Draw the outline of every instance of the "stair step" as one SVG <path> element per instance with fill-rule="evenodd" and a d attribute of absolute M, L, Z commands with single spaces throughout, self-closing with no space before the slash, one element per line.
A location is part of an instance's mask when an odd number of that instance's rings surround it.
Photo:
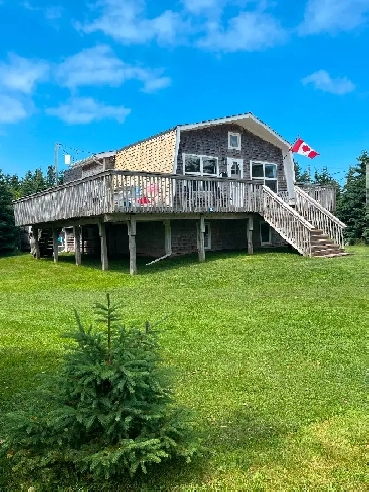
<path fill-rule="evenodd" d="M 331 258 L 338 257 L 349 256 L 349 253 L 341 252 L 337 253 L 329 253 L 322 255 L 313 255 L 313 257 L 324 258 Z"/>

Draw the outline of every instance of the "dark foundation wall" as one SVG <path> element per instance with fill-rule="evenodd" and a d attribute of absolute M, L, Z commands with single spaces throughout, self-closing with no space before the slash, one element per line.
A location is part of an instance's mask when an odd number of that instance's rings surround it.
<path fill-rule="evenodd" d="M 236 219 L 232 220 L 209 220 L 210 228 L 211 250 L 215 251 L 222 250 L 247 250 L 247 219 Z"/>
<path fill-rule="evenodd" d="M 260 224 L 265 222 L 263 218 L 259 215 L 257 213 L 254 217 L 254 221 L 253 240 L 254 248 L 258 248 L 262 247 L 261 244 L 261 239 Z M 286 241 L 281 237 L 275 229 L 271 228 L 271 241 L 270 245 L 263 245 L 263 247 L 283 247 L 287 245 Z"/>
<path fill-rule="evenodd" d="M 234 220 L 211 220 L 205 221 L 210 227 L 210 251 L 229 250 L 247 250 L 247 219 L 236 219 Z M 198 221 L 194 220 L 171 220 L 172 244 L 172 249 L 173 255 L 179 255 L 197 252 L 197 243 Z"/>
<path fill-rule="evenodd" d="M 172 247 L 172 251 L 173 255 L 177 255 L 186 254 L 190 253 L 197 252 L 197 220 L 172 220 L 171 223 Z"/>
<path fill-rule="evenodd" d="M 145 256 L 149 256 L 157 258 L 161 257 L 165 255 L 165 229 L 162 221 L 154 221 L 150 222 L 137 222 L 136 227 L 136 245 L 137 255 Z"/>

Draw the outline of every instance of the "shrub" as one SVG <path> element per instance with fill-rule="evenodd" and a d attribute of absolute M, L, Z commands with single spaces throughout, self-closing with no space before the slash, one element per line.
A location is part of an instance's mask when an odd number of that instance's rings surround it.
<path fill-rule="evenodd" d="M 186 413 L 175 407 L 167 373 L 162 368 L 160 362 L 158 335 L 153 326 L 148 323 L 142 328 L 121 326 L 117 305 L 113 307 L 107 294 L 107 305 L 97 304 L 96 309 L 99 319 L 106 324 L 106 332 L 85 328 L 76 312 L 78 331 L 64 335 L 76 342 L 65 356 L 63 366 L 55 380 L 49 375 L 42 399 L 53 402 L 46 412 L 47 403 L 38 405 L 38 410 L 16 412 L 9 415 L 6 438 L 3 447 L 13 465 L 14 472 L 49 479 L 76 473 L 98 478 L 104 478 L 147 471 L 151 466 L 174 457 L 182 457 L 188 462 L 197 451 L 198 442 L 191 430 Z"/>

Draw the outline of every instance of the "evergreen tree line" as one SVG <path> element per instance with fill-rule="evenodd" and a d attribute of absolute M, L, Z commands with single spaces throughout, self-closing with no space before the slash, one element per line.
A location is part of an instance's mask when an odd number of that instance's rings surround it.
<path fill-rule="evenodd" d="M 18 227 L 15 227 L 12 201 L 16 199 L 42 191 L 55 186 L 56 182 L 55 166 L 49 166 L 45 173 L 40 169 L 33 171 L 28 171 L 22 178 L 15 174 L 4 174 L 0 168 L 0 254 L 16 250 L 19 246 L 20 231 Z M 63 180 L 63 173 L 60 173 L 58 179 L 59 185 Z"/>
<path fill-rule="evenodd" d="M 337 190 L 337 205 L 336 216 L 347 225 L 345 232 L 346 239 L 350 242 L 360 239 L 369 240 L 369 231 L 368 224 L 369 214 L 366 204 L 366 166 L 369 162 L 369 153 L 365 150 L 357 159 L 357 163 L 349 167 L 343 187 L 326 168 L 315 172 L 312 177 L 308 171 L 302 171 L 299 165 L 295 163 L 296 182 L 302 184 L 335 185 Z M 18 175 L 5 174 L 0 170 L 0 254 L 15 250 L 19 245 L 19 229 L 15 227 L 13 211 L 12 200 L 33 194 L 55 186 L 55 166 L 49 166 L 45 173 L 40 169 L 29 171 L 21 179 Z M 60 185 L 63 180 L 63 172 L 57 177 Z"/>

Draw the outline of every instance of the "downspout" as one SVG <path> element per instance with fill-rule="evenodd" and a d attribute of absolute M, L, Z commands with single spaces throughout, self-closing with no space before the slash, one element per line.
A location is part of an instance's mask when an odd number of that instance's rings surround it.
<path fill-rule="evenodd" d="M 283 159 L 284 168 L 286 179 L 287 188 L 289 199 L 289 204 L 295 204 L 295 176 L 294 167 L 293 156 L 292 152 L 288 149 L 281 152 L 287 152 L 284 155 L 284 161 Z"/>

